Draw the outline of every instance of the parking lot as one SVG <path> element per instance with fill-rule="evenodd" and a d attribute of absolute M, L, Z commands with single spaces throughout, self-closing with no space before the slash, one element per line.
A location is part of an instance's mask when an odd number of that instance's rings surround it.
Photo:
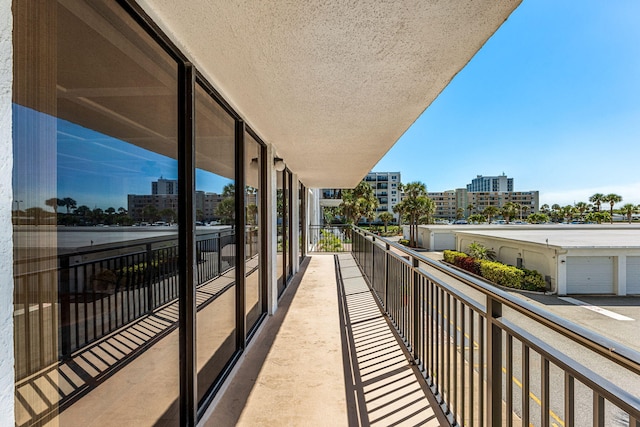
<path fill-rule="evenodd" d="M 554 295 L 545 295 L 521 292 L 510 292 L 519 297 L 536 304 L 557 315 L 615 341 L 625 346 L 640 352 L 640 324 L 640 296 L 586 296 L 572 295 L 567 298 Z"/>

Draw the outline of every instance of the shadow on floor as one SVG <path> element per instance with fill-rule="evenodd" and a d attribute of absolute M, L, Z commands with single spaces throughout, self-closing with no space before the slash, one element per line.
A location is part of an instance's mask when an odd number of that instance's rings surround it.
<path fill-rule="evenodd" d="M 379 308 L 351 254 L 335 255 L 341 318 L 343 349 L 343 364 L 347 381 L 346 390 L 348 407 L 356 409 L 349 412 L 349 426 L 420 426 L 425 425 L 432 426 L 448 425 L 445 418 L 417 368 L 411 364 L 401 341 L 392 330 L 390 324 Z"/>

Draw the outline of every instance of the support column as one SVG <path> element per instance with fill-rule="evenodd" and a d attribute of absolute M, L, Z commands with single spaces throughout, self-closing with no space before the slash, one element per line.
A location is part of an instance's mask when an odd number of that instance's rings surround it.
<path fill-rule="evenodd" d="M 273 315 L 277 309 L 278 294 L 277 283 L 279 273 L 277 270 L 277 215 L 276 211 L 277 207 L 277 182 L 276 171 L 273 164 L 274 153 L 274 149 L 272 145 L 266 146 L 266 156 L 264 160 L 266 171 L 266 235 L 265 235 L 268 252 L 264 257 L 266 264 L 268 294 L 267 292 L 268 314 Z"/>

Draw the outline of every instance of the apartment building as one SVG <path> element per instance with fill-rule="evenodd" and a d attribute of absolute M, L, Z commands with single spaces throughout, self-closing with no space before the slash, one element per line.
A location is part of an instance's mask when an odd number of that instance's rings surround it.
<path fill-rule="evenodd" d="M 397 222 L 398 215 L 393 212 L 393 207 L 401 202 L 401 192 L 399 188 L 401 181 L 401 172 L 374 172 L 372 171 L 367 174 L 364 180 L 373 188 L 375 195 L 378 200 L 378 206 L 376 210 L 377 215 L 386 212 L 393 214 Z"/>
<path fill-rule="evenodd" d="M 452 220 L 460 217 L 465 218 L 474 213 L 481 213 L 487 206 L 503 207 L 506 203 L 511 202 L 518 204 L 521 208 L 519 216 L 525 217 L 529 214 L 534 213 L 539 211 L 539 191 L 469 191 L 465 188 L 460 188 L 441 192 L 429 192 L 428 195 L 436 204 L 436 210 L 434 217 L 440 219 Z"/>
<path fill-rule="evenodd" d="M 0 334 L 0 419 L 3 425 L 195 425 L 206 421 L 209 408 L 231 382 L 248 347 L 272 319 L 304 256 L 308 208 L 315 209 L 315 193 L 306 188 L 351 188 L 361 180 L 517 7 L 520 1 L 494 1 L 415 3 L 399 8 L 395 3 L 371 2 L 360 8 L 343 2 L 251 2 L 131 0 L 21 1 L 0 1 L 0 180 L 0 245 L 1 249 Z M 157 187 L 154 196 L 166 196 L 166 205 L 176 209 L 178 226 L 149 231 L 136 227 L 104 228 L 12 223 L 29 208 L 46 210 L 53 219 L 57 212 L 46 201 L 67 197 L 89 207 L 124 206 L 130 195 L 145 194 L 150 177 L 172 176 Z M 238 190 L 226 208 L 232 220 L 228 226 L 195 228 L 200 192 L 220 194 L 222 182 L 232 182 Z M 397 180 L 375 176 L 376 193 L 388 210 L 401 198 L 392 191 Z"/>
<path fill-rule="evenodd" d="M 509 178 L 504 174 L 497 176 L 487 176 L 477 175 L 466 187 L 468 192 L 509 192 L 514 191 L 513 178 Z"/>

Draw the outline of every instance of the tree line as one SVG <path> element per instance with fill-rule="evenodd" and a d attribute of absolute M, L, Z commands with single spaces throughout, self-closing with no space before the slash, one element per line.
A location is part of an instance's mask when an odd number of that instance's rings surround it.
<path fill-rule="evenodd" d="M 518 217 L 521 221 L 536 224 L 551 222 L 571 222 L 576 220 L 594 223 L 613 222 L 613 213 L 625 215 L 630 224 L 634 213 L 640 212 L 640 205 L 628 203 L 616 210 L 615 205 L 623 201 L 622 196 L 613 193 L 607 194 L 596 193 L 588 199 L 590 203 L 578 202 L 573 205 L 562 206 L 555 204 L 551 206 L 543 204 L 538 212 L 529 212 L 532 207 L 509 201 L 502 206 L 485 206 L 480 212 L 476 212 L 473 204 L 466 206 L 469 212 L 468 221 L 474 223 L 490 223 L 496 218 L 501 218 L 507 223 Z M 373 187 L 363 179 L 354 189 L 342 189 L 342 203 L 336 208 L 325 208 L 324 215 L 325 222 L 343 222 L 354 226 L 364 219 L 370 223 L 376 219 L 383 223 L 385 227 L 395 219 L 390 212 L 383 212 L 376 216 L 378 202 Z M 432 224 L 436 210 L 436 203 L 428 197 L 426 185 L 419 181 L 398 185 L 398 191 L 403 194 L 401 201 L 393 207 L 393 212 L 397 214 L 401 223 L 409 225 L 409 246 L 415 246 L 417 238 L 417 226 L 421 224 Z M 464 217 L 464 209 L 457 208 L 456 220 Z M 610 206 L 608 212 L 602 208 L 606 205 Z"/>

